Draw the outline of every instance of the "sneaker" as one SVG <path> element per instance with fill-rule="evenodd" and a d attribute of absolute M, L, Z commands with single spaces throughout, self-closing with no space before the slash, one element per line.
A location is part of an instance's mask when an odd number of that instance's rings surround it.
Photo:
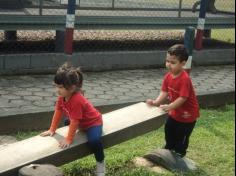
<path fill-rule="evenodd" d="M 95 174 L 97 175 L 95 176 L 105 176 L 105 162 L 104 161 L 102 162 L 97 162 Z"/>

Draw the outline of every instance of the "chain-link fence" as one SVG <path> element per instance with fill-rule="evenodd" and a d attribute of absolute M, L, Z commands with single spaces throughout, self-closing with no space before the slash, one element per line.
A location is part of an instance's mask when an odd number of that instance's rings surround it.
<path fill-rule="evenodd" d="M 74 52 L 90 51 L 125 50 L 148 50 L 165 49 L 176 43 L 183 43 L 184 31 L 186 25 L 191 24 L 197 26 L 197 20 L 199 15 L 200 1 L 194 0 L 76 0 L 76 21 L 74 35 Z M 0 54 L 17 53 L 48 52 L 63 52 L 63 45 L 64 37 L 63 32 L 65 29 L 65 17 L 67 13 L 68 0 L 0 0 Z M 235 40 L 235 28 L 227 25 L 228 20 L 230 22 L 235 19 L 235 0 L 207 0 L 207 9 L 206 20 L 211 21 L 211 25 L 207 29 L 213 28 L 205 32 L 205 38 L 203 44 L 203 48 L 216 47 L 230 47 L 234 46 Z M 82 20 L 83 24 L 79 25 Z"/>

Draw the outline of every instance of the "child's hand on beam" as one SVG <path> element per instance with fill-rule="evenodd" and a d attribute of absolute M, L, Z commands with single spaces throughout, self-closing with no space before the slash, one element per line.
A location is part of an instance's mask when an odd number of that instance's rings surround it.
<path fill-rule="evenodd" d="M 43 132 L 39 135 L 43 137 L 50 136 L 52 136 L 56 133 L 54 132 L 53 132 L 49 130 L 44 132 Z"/>
<path fill-rule="evenodd" d="M 64 149 L 70 146 L 70 143 L 67 142 L 66 139 L 63 140 L 59 142 L 59 147 L 62 149 Z"/>

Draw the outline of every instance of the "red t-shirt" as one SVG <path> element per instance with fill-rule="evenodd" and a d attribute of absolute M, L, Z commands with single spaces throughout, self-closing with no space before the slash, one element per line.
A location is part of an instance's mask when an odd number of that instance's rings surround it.
<path fill-rule="evenodd" d="M 102 116 L 100 112 L 94 108 L 92 104 L 82 95 L 78 92 L 74 94 L 73 94 L 69 100 L 67 101 L 64 100 L 64 98 L 59 96 L 56 104 L 56 108 L 57 110 L 61 110 L 65 116 L 72 120 L 76 120 L 79 121 L 79 127 L 82 129 L 87 129 L 91 127 L 96 126 L 102 125 Z"/>
<path fill-rule="evenodd" d="M 188 98 L 187 99 L 184 104 L 180 107 L 176 109 L 169 112 L 169 115 L 177 121 L 181 122 L 186 123 L 194 122 L 199 116 L 199 106 L 191 80 L 188 74 L 184 71 L 177 77 L 175 79 L 171 73 L 167 73 L 164 78 L 164 80 L 162 86 L 162 91 L 167 92 L 168 92 L 168 97 L 170 101 L 170 102 L 174 102 L 177 98 L 182 97 Z"/>

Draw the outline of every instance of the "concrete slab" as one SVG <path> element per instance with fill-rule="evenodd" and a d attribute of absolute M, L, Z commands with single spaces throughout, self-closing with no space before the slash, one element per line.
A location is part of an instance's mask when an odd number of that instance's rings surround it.
<path fill-rule="evenodd" d="M 68 127 L 64 127 L 57 130 L 57 134 L 53 137 L 43 137 L 37 136 L 0 148 L 0 176 L 11 176 L 17 173 L 18 169 L 26 165 L 33 163 L 47 163 L 55 165 L 60 165 L 74 160 L 85 156 L 90 154 L 86 144 L 87 140 L 85 134 L 79 131 L 76 136 L 73 144 L 67 149 L 63 150 L 58 147 L 58 140 L 61 140 L 67 133 Z M 157 129 L 163 125 L 166 120 L 167 114 L 160 109 L 155 107 L 151 107 L 144 103 L 139 103 L 108 113 L 103 115 L 104 121 L 104 128 L 102 140 L 105 148 L 107 148 L 114 145 L 146 133 Z"/>
<path fill-rule="evenodd" d="M 21 59 L 19 59 L 19 55 L 15 54 L 17 55 L 12 55 L 9 57 L 10 56 L 5 56 L 5 68 L 7 71 L 8 69 L 11 70 L 15 71 L 13 70 L 29 69 L 30 67 L 30 57 L 32 56 L 23 54 L 21 55 Z"/>
<path fill-rule="evenodd" d="M 4 70 L 0 70 L 0 75 L 5 74 L 9 75 L 35 73 L 52 73 L 54 74 L 59 65 L 60 65 L 66 61 L 72 62 L 74 66 L 79 66 L 85 71 L 103 71 L 125 69 L 132 69 L 155 68 L 159 68 L 164 66 L 164 59 L 167 51 L 117 51 L 111 52 L 87 52 L 75 53 L 72 55 L 66 55 L 62 53 L 52 53 L 28 54 L 0 55 L 0 59 L 5 62 L 5 66 Z M 194 51 L 193 56 L 193 66 L 203 66 L 229 64 L 235 64 L 235 48 L 231 49 L 208 49 L 200 51 Z"/>

